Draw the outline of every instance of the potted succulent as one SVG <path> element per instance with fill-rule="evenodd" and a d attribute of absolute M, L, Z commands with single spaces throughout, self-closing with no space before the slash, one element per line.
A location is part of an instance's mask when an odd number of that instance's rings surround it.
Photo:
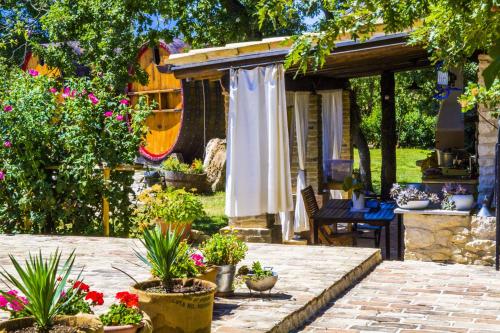
<path fill-rule="evenodd" d="M 344 191 L 352 191 L 352 198 L 353 210 L 363 210 L 365 207 L 365 185 L 362 180 L 359 172 L 354 171 L 352 175 L 345 178 L 342 186 Z"/>
<path fill-rule="evenodd" d="M 193 278 L 187 278 L 187 274 L 192 274 L 193 264 L 190 258 L 191 252 L 188 245 L 181 241 L 181 235 L 170 229 L 165 233 L 157 225 L 153 230 L 145 229 L 141 241 L 147 253 L 134 250 L 140 260 L 150 267 L 156 279 L 140 282 L 131 287 L 131 292 L 138 295 L 140 309 L 146 313 L 151 319 L 155 332 L 209 332 L 212 320 L 214 297 L 216 289 L 216 285 L 210 282 Z"/>
<path fill-rule="evenodd" d="M 183 188 L 189 191 L 195 191 L 199 193 L 206 193 L 211 191 L 211 188 L 208 182 L 206 173 L 205 173 L 202 161 L 198 159 L 193 160 L 192 164 L 182 163 L 176 156 L 171 156 L 162 163 L 163 170 L 166 186 L 173 187 L 179 189 Z"/>
<path fill-rule="evenodd" d="M 247 266 L 242 266 L 238 271 L 238 276 L 243 279 L 243 280 L 250 291 L 256 291 L 260 292 L 269 291 L 274 287 L 278 279 L 278 275 L 269 267 L 262 267 L 262 264 L 258 261 L 255 262 L 254 261 L 250 270 Z"/>
<path fill-rule="evenodd" d="M 215 267 L 217 271 L 216 281 L 217 289 L 217 294 L 221 296 L 233 294 L 234 288 L 233 284 L 236 271 L 236 266 L 245 256 L 248 249 L 247 245 L 237 237 L 234 233 L 227 232 L 224 234 L 215 234 L 201 245 L 201 250 L 207 262 Z"/>
<path fill-rule="evenodd" d="M 394 184 L 390 192 L 390 195 L 393 200 L 395 200 L 399 207 L 403 209 L 424 209 L 429 206 L 430 202 L 437 203 L 440 201 L 437 195 L 433 193 L 427 193 L 416 188 L 417 187 L 411 186 L 405 187 L 398 184 Z"/>
<path fill-rule="evenodd" d="M 143 314 L 139 309 L 139 300 L 137 295 L 125 291 L 116 293 L 115 298 L 118 302 L 111 305 L 107 312 L 101 314 L 99 318 L 104 325 L 104 331 L 107 332 L 136 333 L 138 329 L 144 325 L 143 320 Z"/>
<path fill-rule="evenodd" d="M 182 189 L 176 189 L 170 188 L 164 189 L 159 185 L 155 185 L 143 191 L 138 197 L 141 204 L 135 211 L 135 218 L 142 223 L 153 224 L 159 224 L 164 234 L 169 228 L 177 232 L 183 231 L 183 239 L 189 237 L 193 220 L 204 216 L 205 214 L 202 203 L 197 196 Z"/>
<path fill-rule="evenodd" d="M 0 291 L 2 304 L 11 314 L 11 318 L 17 318 L 0 323 L 0 332 L 12 332 L 29 331 L 45 333 L 49 332 L 103 332 L 103 326 L 97 317 L 86 314 L 67 316 L 63 315 L 65 307 L 77 297 L 79 288 L 66 288 L 73 266 L 75 258 L 74 250 L 65 261 L 61 263 L 61 253 L 57 251 L 46 259 L 41 252 L 37 255 L 30 255 L 23 266 L 11 255 L 10 259 L 19 277 L 15 276 L 4 269 L 0 274 L 8 285 L 14 289 L 7 291 Z"/>
<path fill-rule="evenodd" d="M 469 210 L 473 207 L 474 203 L 474 197 L 466 188 L 459 184 L 453 184 L 449 183 L 444 186 L 442 190 L 444 197 L 443 203 L 442 205 L 443 209 L 452 210 Z"/>

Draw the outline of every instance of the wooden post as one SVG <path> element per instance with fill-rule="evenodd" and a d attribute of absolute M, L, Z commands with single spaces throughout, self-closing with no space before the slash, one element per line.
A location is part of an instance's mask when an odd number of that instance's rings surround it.
<path fill-rule="evenodd" d="M 392 186 L 396 181 L 396 147 L 397 143 L 396 124 L 395 97 L 395 78 L 393 72 L 383 72 L 381 76 L 381 83 L 380 81 L 381 91 L 382 118 L 381 125 L 381 153 L 382 157 L 381 178 L 381 193 L 382 199 L 388 199 L 390 190 Z"/>
<path fill-rule="evenodd" d="M 108 199 L 104 194 L 103 197 L 103 211 L 102 209 L 103 218 L 102 216 L 103 224 L 104 236 L 109 237 L 110 233 L 109 218 L 109 203 Z M 110 174 L 111 170 L 109 168 L 105 167 L 103 170 L 103 175 L 104 179 L 105 187 L 106 188 L 110 178 Z"/>

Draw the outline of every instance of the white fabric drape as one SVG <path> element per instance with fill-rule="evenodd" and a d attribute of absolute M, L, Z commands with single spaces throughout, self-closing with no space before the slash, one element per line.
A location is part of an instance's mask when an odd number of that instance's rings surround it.
<path fill-rule="evenodd" d="M 297 148 L 299 168 L 297 179 L 296 191 L 297 197 L 295 208 L 294 223 L 294 232 L 300 232 L 309 230 L 308 218 L 301 192 L 307 185 L 306 174 L 307 139 L 308 135 L 309 109 L 309 100 L 310 92 L 297 92 L 294 97 L 294 115 L 297 140 Z"/>
<path fill-rule="evenodd" d="M 340 159 L 341 157 L 342 142 L 343 136 L 343 114 L 342 91 L 341 89 L 338 90 L 322 91 L 318 93 L 322 96 L 322 122 L 323 144 L 322 151 L 324 160 L 329 159 Z M 331 192 L 332 198 L 339 199 L 337 198 L 342 198 L 342 191 L 335 190 Z"/>
<path fill-rule="evenodd" d="M 282 65 L 274 65 L 265 67 L 260 67 L 250 70 L 231 70 L 230 79 L 230 95 L 228 121 L 227 149 L 226 192 L 226 215 L 230 217 L 255 216 L 266 213 L 275 214 L 281 212 L 290 212 L 293 208 L 291 185 L 288 130 L 285 95 L 284 70 Z"/>

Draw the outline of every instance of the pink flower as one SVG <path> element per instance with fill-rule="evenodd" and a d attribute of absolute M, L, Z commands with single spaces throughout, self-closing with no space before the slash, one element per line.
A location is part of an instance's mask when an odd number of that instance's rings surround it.
<path fill-rule="evenodd" d="M 5 309 L 7 306 L 9 302 L 8 301 L 4 296 L 0 295 L 0 309 Z"/>
<path fill-rule="evenodd" d="M 121 99 L 119 103 L 123 105 L 129 105 L 129 101 L 126 99 Z"/>
<path fill-rule="evenodd" d="M 74 97 L 76 93 L 77 92 L 73 90 L 73 92 L 69 87 L 65 87 L 63 88 L 63 92 L 62 96 L 63 98 Z"/>
<path fill-rule="evenodd" d="M 13 145 L 12 144 L 11 142 L 7 140 L 8 141 L 5 141 L 3 145 L 4 145 L 5 148 L 9 148 Z"/>
<path fill-rule="evenodd" d="M 110 110 L 106 112 L 105 111 L 104 116 L 107 118 L 109 118 L 113 116 L 113 111 Z"/>
<path fill-rule="evenodd" d="M 120 114 L 116 116 L 116 120 L 121 121 L 125 120 L 124 119 L 124 116 Z"/>
<path fill-rule="evenodd" d="M 190 257 L 194 262 L 196 266 L 202 267 L 204 266 L 203 259 L 204 261 L 204 257 L 201 254 L 195 253 L 193 253 Z"/>
<path fill-rule="evenodd" d="M 4 112 L 11 112 L 13 108 L 12 107 L 11 105 L 7 105 L 5 106 L 4 107 Z"/>
<path fill-rule="evenodd" d="M 95 105 L 99 103 L 99 99 L 92 93 L 89 93 L 88 95 L 89 99 L 91 102 L 91 103 Z"/>
<path fill-rule="evenodd" d="M 5 172 L 0 170 L 0 181 L 3 181 L 5 178 Z"/>
<path fill-rule="evenodd" d="M 28 71 L 29 75 L 30 75 L 34 77 L 38 76 L 39 74 L 39 72 L 35 70 L 31 69 L 29 70 Z"/>
<path fill-rule="evenodd" d="M 54 94 L 57 93 L 57 89 L 55 87 L 51 87 L 49 90 L 50 92 Z"/>

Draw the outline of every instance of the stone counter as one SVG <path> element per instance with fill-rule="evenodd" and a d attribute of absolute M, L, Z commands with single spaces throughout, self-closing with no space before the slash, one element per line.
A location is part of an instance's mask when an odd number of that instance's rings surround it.
<path fill-rule="evenodd" d="M 495 217 L 486 218 L 473 215 L 469 212 L 434 210 L 410 210 L 396 209 L 396 213 L 403 214 L 403 222 L 405 230 L 405 259 L 412 260 L 433 261 L 464 264 L 493 265 L 495 252 Z"/>

